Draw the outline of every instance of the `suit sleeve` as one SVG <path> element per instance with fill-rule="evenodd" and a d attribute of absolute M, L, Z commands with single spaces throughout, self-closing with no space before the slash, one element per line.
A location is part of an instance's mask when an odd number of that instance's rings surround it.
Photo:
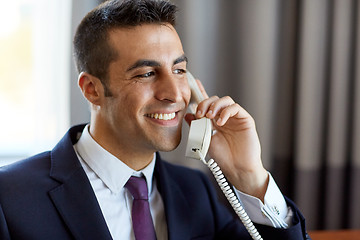
<path fill-rule="evenodd" d="M 0 239 L 5 240 L 10 240 L 10 235 L 9 233 L 7 224 L 5 218 L 2 208 L 1 203 L 0 205 Z"/>

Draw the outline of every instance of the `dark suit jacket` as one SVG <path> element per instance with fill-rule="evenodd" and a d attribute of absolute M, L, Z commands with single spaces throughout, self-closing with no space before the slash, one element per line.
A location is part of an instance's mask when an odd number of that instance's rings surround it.
<path fill-rule="evenodd" d="M 43 153 L 0 169 L 0 239 L 5 240 L 9 239 L 60 240 L 72 239 L 97 240 L 111 239 L 111 237 L 95 195 L 88 179 L 74 151 L 73 146 L 84 126 L 75 126 L 68 132 L 52 151 Z M 207 178 L 201 172 L 177 166 L 162 161 L 158 154 L 154 174 L 157 180 L 159 190 L 163 198 L 168 228 L 169 239 L 185 240 L 190 239 L 251 239 L 244 227 L 237 218 L 233 218 L 229 210 L 218 202 L 215 191 Z M 286 230 L 256 225 L 265 239 L 304 239 L 306 234 L 304 220 L 300 213 L 291 201 L 287 200 L 288 204 L 294 209 L 294 226 Z"/>

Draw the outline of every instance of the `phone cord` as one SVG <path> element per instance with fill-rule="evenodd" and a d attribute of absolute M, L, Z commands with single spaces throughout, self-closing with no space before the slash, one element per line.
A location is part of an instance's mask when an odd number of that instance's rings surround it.
<path fill-rule="evenodd" d="M 216 162 L 212 159 L 210 159 L 207 163 L 205 160 L 201 155 L 201 160 L 208 166 L 215 178 L 217 182 L 227 199 L 238 216 L 251 236 L 254 240 L 263 240 L 263 239 L 256 228 L 246 212 L 234 193 L 232 189 L 229 185 L 220 168 Z M 198 153 L 202 154 L 198 151 Z"/>

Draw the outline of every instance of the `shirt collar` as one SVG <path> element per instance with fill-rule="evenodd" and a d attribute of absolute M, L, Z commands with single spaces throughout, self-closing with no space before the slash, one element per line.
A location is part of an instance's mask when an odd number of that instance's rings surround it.
<path fill-rule="evenodd" d="M 132 176 L 145 176 L 146 181 L 148 186 L 149 197 L 152 190 L 153 179 L 153 175 L 155 164 L 156 157 L 155 153 L 153 159 L 150 164 L 143 169 L 139 171 L 134 170 L 99 145 L 91 136 L 89 132 L 89 125 L 86 125 L 78 142 L 73 146 L 79 155 L 82 159 L 103 182 L 112 192 L 117 193 L 122 189 L 128 180 Z"/>

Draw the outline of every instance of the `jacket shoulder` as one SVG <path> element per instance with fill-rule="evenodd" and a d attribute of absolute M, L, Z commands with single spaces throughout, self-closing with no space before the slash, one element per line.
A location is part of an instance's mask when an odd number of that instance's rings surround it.
<path fill-rule="evenodd" d="M 49 170 L 50 166 L 51 152 L 47 151 L 22 160 L 20 160 L 14 163 L 0 167 L 0 177 L 1 181 L 0 182 L 5 181 L 5 179 L 10 179 L 14 178 L 19 179 L 23 177 L 34 177 L 34 175 L 38 173 L 40 169 L 45 169 Z"/>

